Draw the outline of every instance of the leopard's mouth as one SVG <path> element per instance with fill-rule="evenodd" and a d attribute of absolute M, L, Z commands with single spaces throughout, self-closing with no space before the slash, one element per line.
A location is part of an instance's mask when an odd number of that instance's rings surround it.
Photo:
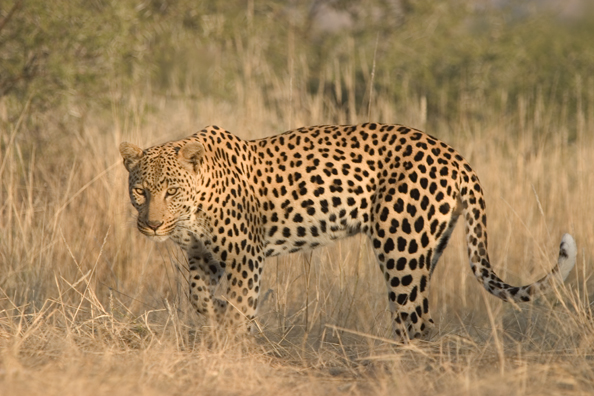
<path fill-rule="evenodd" d="M 137 226 L 139 231 L 144 235 L 148 237 L 153 241 L 162 242 L 168 239 L 173 231 L 174 227 L 161 227 L 157 229 L 152 228 L 140 222 L 138 222 Z"/>

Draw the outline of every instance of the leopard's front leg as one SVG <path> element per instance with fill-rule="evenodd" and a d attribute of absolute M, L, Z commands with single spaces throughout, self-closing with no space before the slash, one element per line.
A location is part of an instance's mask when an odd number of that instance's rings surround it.
<path fill-rule="evenodd" d="M 225 272 L 224 264 L 214 258 L 210 252 L 202 249 L 193 250 L 188 253 L 189 269 L 190 302 L 197 312 L 205 315 L 212 320 L 213 318 L 218 324 L 223 323 L 227 308 L 228 302 L 214 297 L 214 295 L 221 278 Z"/>
<path fill-rule="evenodd" d="M 258 307 L 263 258 L 256 256 L 246 255 L 233 258 L 227 268 L 227 276 L 228 282 L 227 295 L 229 306 L 227 314 L 228 325 L 241 331 L 245 330 L 249 333 L 253 333 L 256 329 L 254 321 Z"/>

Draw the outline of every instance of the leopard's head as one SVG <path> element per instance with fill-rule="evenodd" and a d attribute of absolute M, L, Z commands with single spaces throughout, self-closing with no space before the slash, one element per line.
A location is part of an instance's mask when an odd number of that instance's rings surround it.
<path fill-rule="evenodd" d="M 200 142 L 184 140 L 176 142 L 171 142 L 143 150 L 132 143 L 123 142 L 120 146 L 120 152 L 123 158 L 124 165 L 129 172 L 129 193 L 132 204 L 138 210 L 137 226 L 140 232 L 159 241 L 164 241 L 179 227 L 185 222 L 190 220 L 193 213 L 197 212 L 197 186 L 201 171 L 201 166 L 204 155 L 204 147 Z"/>

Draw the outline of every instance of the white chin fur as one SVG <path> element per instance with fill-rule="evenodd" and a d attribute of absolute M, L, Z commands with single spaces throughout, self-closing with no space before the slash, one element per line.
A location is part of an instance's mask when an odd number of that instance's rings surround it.
<path fill-rule="evenodd" d="M 167 234 L 167 236 L 151 235 L 147 235 L 147 236 L 151 241 L 158 242 L 162 242 L 166 241 L 169 237 Z"/>

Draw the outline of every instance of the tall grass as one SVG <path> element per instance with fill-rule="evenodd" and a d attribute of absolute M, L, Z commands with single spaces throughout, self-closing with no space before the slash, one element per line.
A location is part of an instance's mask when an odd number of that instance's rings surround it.
<path fill-rule="evenodd" d="M 163 95 L 147 89 L 121 94 L 115 89 L 110 112 L 91 115 L 73 129 L 51 119 L 41 131 L 25 121 L 32 116 L 25 107 L 19 120 L 2 117 L 0 133 L 0 394 L 148 394 L 441 394 L 445 395 L 476 394 L 586 394 L 594 389 L 592 297 L 594 190 L 594 88 L 591 84 L 571 94 L 578 107 L 552 102 L 537 91 L 521 97 L 515 110 L 503 114 L 490 110 L 481 95 L 457 102 L 460 116 L 456 121 L 427 123 L 427 97 L 411 95 L 395 104 L 389 96 L 369 90 L 365 102 L 355 93 L 354 70 L 368 70 L 367 83 L 372 87 L 372 58 L 359 65 L 355 59 L 328 67 L 317 90 L 306 86 L 298 59 L 288 58 L 289 73 L 280 77 L 251 49 L 243 57 L 245 72 L 228 86 L 232 101 L 190 95 L 193 86 Z M 271 135 L 297 126 L 327 123 L 363 122 L 369 119 L 421 128 L 456 147 L 477 170 L 487 195 L 491 260 L 498 273 L 512 284 L 529 283 L 553 267 L 562 232 L 572 232 L 579 246 L 578 264 L 563 288 L 519 310 L 489 296 L 470 274 L 460 225 L 431 281 L 431 304 L 437 327 L 430 340 L 400 347 L 389 341 L 390 324 L 384 283 L 365 238 L 358 236 L 328 248 L 267 260 L 263 278 L 263 295 L 259 319 L 262 332 L 252 340 L 212 340 L 205 322 L 191 312 L 186 300 L 186 264 L 182 254 L 172 243 L 154 244 L 136 232 L 134 214 L 127 195 L 127 175 L 116 148 L 123 139 L 144 147 L 190 134 L 208 124 L 217 124 L 246 139 Z M 45 147 L 31 145 L 31 136 L 42 136 Z M 259 70 L 258 80 L 251 79 L 249 70 Z M 266 93 L 258 87 L 263 78 L 267 85 Z M 76 102 L 66 110 L 77 115 Z M 5 114 L 6 102 L 0 102 L 0 115 Z"/>

